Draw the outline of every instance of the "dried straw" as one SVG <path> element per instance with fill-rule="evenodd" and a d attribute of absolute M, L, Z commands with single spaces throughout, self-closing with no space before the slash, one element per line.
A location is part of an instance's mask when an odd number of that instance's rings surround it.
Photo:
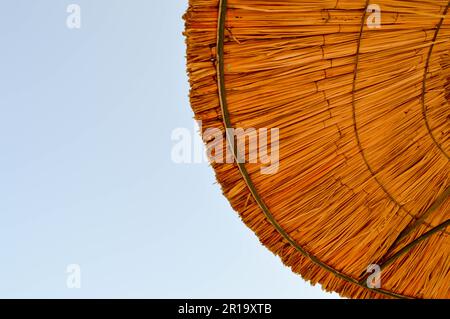
<path fill-rule="evenodd" d="M 203 129 L 232 127 L 247 128 L 280 128 L 280 169 L 276 175 L 262 175 L 258 164 L 212 164 L 224 193 L 233 207 L 264 244 L 295 272 L 313 284 L 320 283 L 325 290 L 356 298 L 450 298 L 449 168 L 450 140 L 449 135 L 450 59 L 450 23 L 447 17 L 449 2 L 442 0 L 376 0 L 382 11 L 382 28 L 370 29 L 366 24 L 366 8 L 373 2 L 362 0 L 190 0 L 186 19 L 187 57 L 191 88 L 191 103 L 196 119 L 203 121 Z M 370 289 L 366 286 L 367 266 L 379 264 L 383 268 L 381 289 Z"/>

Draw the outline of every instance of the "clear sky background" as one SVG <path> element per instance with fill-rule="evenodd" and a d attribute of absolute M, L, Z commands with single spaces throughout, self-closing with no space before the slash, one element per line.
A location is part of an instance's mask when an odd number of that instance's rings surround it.
<path fill-rule="evenodd" d="M 253 233 L 245 227 L 222 195 L 211 168 L 206 164 L 181 165 L 171 162 L 171 134 L 174 128 L 183 127 L 193 130 L 193 115 L 189 106 L 182 15 L 188 6 L 186 0 L 71 0 L 3 0 L 0 15 L 0 297 L 117 298 L 332 298 L 337 296 L 322 292 L 320 287 L 312 287 L 281 264 L 280 260 L 263 247 Z M 81 30 L 69 30 L 66 25 L 66 7 L 72 3 L 80 4 L 82 11 Z M 81 270 L 81 289 L 67 289 L 66 266 L 79 263 Z"/>

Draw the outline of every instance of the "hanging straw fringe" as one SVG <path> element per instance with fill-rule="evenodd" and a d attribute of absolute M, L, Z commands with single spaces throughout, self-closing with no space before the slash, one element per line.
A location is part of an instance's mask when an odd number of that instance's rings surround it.
<path fill-rule="evenodd" d="M 449 184 L 449 129 L 450 25 L 447 17 L 449 1 L 376 1 L 382 10 L 382 28 L 373 30 L 366 26 L 366 9 L 371 2 L 359 0 L 244 0 L 191 0 L 186 16 L 187 57 L 191 88 L 191 104 L 197 119 L 202 120 L 203 128 L 280 128 L 280 169 L 276 175 L 261 175 L 259 164 L 212 164 L 225 195 L 246 224 L 257 234 L 263 244 L 282 259 L 287 266 L 313 284 L 320 283 L 325 290 L 356 298 L 450 298 L 450 257 L 448 223 L 450 215 Z M 382 266 L 382 288 L 368 289 L 365 282 L 367 267 L 373 263 Z"/>

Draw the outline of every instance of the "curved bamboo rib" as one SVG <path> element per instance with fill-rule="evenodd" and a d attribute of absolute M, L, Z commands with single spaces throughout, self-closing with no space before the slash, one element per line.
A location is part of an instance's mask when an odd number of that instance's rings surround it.
<path fill-rule="evenodd" d="M 422 114 L 429 134 L 435 144 L 447 158 L 449 158 L 447 153 L 443 150 L 435 138 L 431 130 L 428 120 L 425 100 L 427 75 L 428 73 L 430 62 L 435 43 L 450 6 L 450 0 L 443 13 L 443 17 L 437 25 L 435 35 L 434 35 L 427 59 L 426 66 L 424 72 L 422 95 Z M 423 224 L 424 224 L 426 219 L 441 206 L 450 195 L 450 187 L 447 188 L 435 201 L 422 216 L 418 219 L 409 227 L 403 230 L 386 253 L 383 258 L 389 255 L 401 242 L 404 239 L 416 229 Z M 406 246 L 386 261 L 381 264 L 383 269 L 394 262 L 397 259 L 406 253 L 416 245 L 439 231 L 445 232 L 445 230 L 448 226 L 449 220 L 447 220 L 426 233 L 411 243 Z"/>
<path fill-rule="evenodd" d="M 449 9 L 450 1 L 449 1 L 447 6 L 443 14 L 443 17 L 438 24 L 436 32 L 432 41 L 432 45 L 429 51 L 426 64 L 424 75 L 422 93 L 422 114 L 427 130 L 433 141 L 436 146 L 448 160 L 450 160 L 450 156 L 442 147 L 436 139 L 432 131 L 430 124 L 428 120 L 426 101 L 425 102 L 426 96 L 426 84 L 428 72 L 433 51 L 438 35 Z"/>
<path fill-rule="evenodd" d="M 433 204 L 414 224 L 407 228 L 399 235 L 398 239 L 394 242 L 393 247 L 395 247 L 405 238 L 421 225 L 422 225 L 425 220 L 434 212 L 439 208 L 450 195 L 450 187 L 448 187 L 444 192 Z"/>
<path fill-rule="evenodd" d="M 411 231 L 416 227 L 424 223 L 426 218 L 419 218 L 404 208 L 404 204 L 399 203 L 393 196 L 382 182 L 377 176 L 377 174 L 369 162 L 363 147 L 362 146 L 360 136 L 358 129 L 356 113 L 356 86 L 358 74 L 358 68 L 361 42 L 364 28 L 364 23 L 367 13 L 367 9 L 370 4 L 370 0 L 366 0 L 366 4 L 359 36 L 357 42 L 356 59 L 356 63 L 353 76 L 352 97 L 352 114 L 353 124 L 357 145 L 364 162 L 371 175 L 383 191 L 389 198 L 393 202 L 403 211 L 416 220 L 414 228 Z M 436 140 L 432 132 L 428 122 L 425 107 L 425 100 L 426 80 L 430 61 L 434 45 L 450 5 L 450 0 L 449 2 L 438 25 L 435 33 L 429 53 L 423 82 L 423 94 L 422 99 L 424 111 L 423 112 L 429 134 L 434 142 L 444 155 L 447 155 Z M 426 215 L 430 215 L 440 207 L 440 205 L 437 206 L 433 205 L 427 210 Z M 447 191 L 435 202 L 443 203 L 448 197 L 448 193 Z M 431 228 L 433 226 L 429 224 L 425 224 Z"/>
<path fill-rule="evenodd" d="M 356 52 L 356 63 L 354 71 L 352 94 L 352 109 L 353 125 L 357 144 L 364 162 L 374 179 L 379 185 L 390 199 L 405 211 L 404 206 L 397 202 L 377 177 L 366 156 L 362 146 L 358 129 L 356 115 L 356 86 L 358 74 L 358 66 L 359 62 L 361 41 L 363 33 L 365 17 L 367 13 L 367 9 L 370 4 L 370 0 L 367 0 L 359 37 L 358 40 L 358 46 Z M 393 249 L 397 248 L 399 243 L 414 230 L 425 222 L 426 218 L 438 209 L 450 195 L 450 187 L 448 187 L 427 210 L 424 214 L 413 223 L 413 225 L 403 231 L 385 254 L 383 258 L 388 255 Z M 450 0 L 437 26 L 428 55 L 427 62 L 424 72 L 422 98 L 423 108 L 422 112 L 426 123 L 429 134 L 433 140 L 435 145 L 441 150 L 444 155 L 448 156 L 436 140 L 433 135 L 426 116 L 426 110 L 425 99 L 427 75 L 434 46 L 440 30 L 450 5 Z M 383 263 L 383 268 L 385 268 L 397 259 L 408 252 L 418 244 L 441 230 L 444 231 L 448 225 L 449 219 L 447 221 L 435 227 L 422 236 L 417 239 L 400 250 L 400 251 L 390 258 L 388 262 Z M 365 276 L 360 283 L 363 283 L 368 276 Z"/>
<path fill-rule="evenodd" d="M 420 243 L 450 226 L 450 220 L 446 220 L 446 221 L 435 227 L 431 230 L 427 232 L 410 243 L 401 249 L 396 253 L 384 261 L 379 265 L 381 270 L 385 269 L 392 264 L 399 258 L 406 254 L 413 248 Z M 396 248 L 395 243 L 388 251 L 383 258 L 387 256 L 391 253 L 393 248 Z M 364 276 L 360 283 L 362 284 L 366 281 L 370 274 Z"/>
<path fill-rule="evenodd" d="M 405 254 L 418 244 L 432 236 L 436 234 L 447 227 L 450 226 L 450 220 L 448 220 L 443 223 L 437 226 L 431 230 L 419 237 L 415 240 L 403 248 L 391 257 L 382 263 L 380 266 L 381 269 L 385 269 L 399 258 Z"/>
<path fill-rule="evenodd" d="M 364 161 L 367 167 L 376 181 L 389 197 L 402 209 L 406 211 L 403 206 L 395 200 L 378 179 L 367 159 L 361 144 L 356 119 L 356 96 L 355 98 L 357 76 L 361 42 L 364 24 L 362 24 L 360 34 L 358 40 L 358 45 L 356 55 L 356 64 L 354 72 L 352 101 L 353 121 L 354 130 L 359 148 Z M 431 130 L 427 117 L 425 99 L 427 74 L 429 69 L 429 65 L 435 43 L 450 5 L 450 0 L 443 13 L 443 16 L 437 25 L 435 34 L 430 48 L 424 73 L 422 96 L 423 109 L 422 112 L 428 131 L 434 143 L 448 159 L 448 156 L 436 140 Z M 424 223 L 427 217 L 437 210 L 450 195 L 450 187 L 448 187 L 428 209 L 413 225 L 403 231 L 389 249 L 385 255 L 386 257 L 406 237 L 418 227 Z M 381 269 L 385 269 L 399 258 L 405 254 L 421 242 L 427 239 L 440 231 L 444 231 L 449 225 L 450 220 L 447 221 L 435 227 L 406 246 L 380 265 Z M 367 0 L 363 20 L 364 23 L 366 12 L 371 0 Z M 365 275 L 359 284 L 364 284 L 369 275 Z"/>
<path fill-rule="evenodd" d="M 258 192 L 244 164 L 236 160 L 236 163 L 244 181 L 257 204 L 261 209 L 267 219 L 285 240 L 295 248 L 299 253 L 308 258 L 314 263 L 320 267 L 332 273 L 337 277 L 343 280 L 361 287 L 390 297 L 407 299 L 411 299 L 411 297 L 398 294 L 382 289 L 371 289 L 357 280 L 346 275 L 329 266 L 308 252 L 295 241 L 278 223 Z M 217 80 L 219 96 L 219 101 L 222 113 L 224 129 L 232 129 L 233 127 L 231 123 L 226 94 L 225 76 L 224 53 L 225 28 L 227 8 L 227 0 L 220 0 L 219 5 L 219 11 L 217 29 L 217 51 L 216 56 Z M 237 159 L 236 143 L 230 140 L 231 136 L 227 136 L 228 147 L 232 147 L 233 158 Z M 361 20 L 361 34 L 366 14 L 366 9 Z M 367 4 L 370 2 L 367 0 Z"/>

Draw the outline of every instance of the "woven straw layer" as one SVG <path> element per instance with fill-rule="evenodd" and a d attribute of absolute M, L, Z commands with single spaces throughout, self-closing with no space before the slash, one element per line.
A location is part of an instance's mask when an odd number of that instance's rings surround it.
<path fill-rule="evenodd" d="M 234 128 L 280 128 L 280 167 L 277 174 L 261 175 L 259 164 L 244 164 L 259 197 L 285 234 L 281 233 L 270 220 L 236 164 L 211 163 L 224 192 L 233 207 L 264 244 L 295 272 L 313 284 L 320 283 L 325 290 L 338 292 L 343 296 L 357 298 L 450 298 L 450 234 L 447 227 L 450 214 L 449 114 L 450 80 L 450 21 L 447 17 L 448 1 L 376 0 L 382 11 L 382 27 L 373 30 L 365 24 L 366 8 L 373 2 L 362 0 L 227 0 L 225 13 L 223 74 L 218 74 L 218 42 L 219 0 L 190 0 L 186 19 L 187 57 L 191 88 L 191 103 L 196 119 L 201 120 L 204 130 L 214 127 L 225 131 L 223 106 L 219 97 L 218 81 L 223 78 L 230 122 Z M 383 266 L 381 289 L 370 290 L 365 286 L 366 270 L 371 263 Z"/>

